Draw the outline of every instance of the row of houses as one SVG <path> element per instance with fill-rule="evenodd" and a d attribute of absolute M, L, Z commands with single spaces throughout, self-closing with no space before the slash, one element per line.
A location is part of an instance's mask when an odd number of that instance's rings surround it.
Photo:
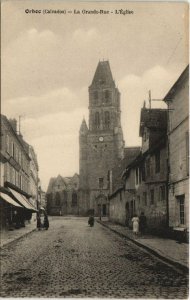
<path fill-rule="evenodd" d="M 141 148 L 135 147 L 125 149 L 125 158 L 114 168 L 109 171 L 108 178 L 109 193 L 108 197 L 109 213 L 110 220 L 124 225 L 131 226 L 131 219 L 134 214 L 140 215 L 143 211 L 147 218 L 147 226 L 149 231 L 163 234 L 167 232 L 166 229 L 178 232 L 188 231 L 189 225 L 189 131 L 189 108 L 188 104 L 189 88 L 189 67 L 187 67 L 169 91 L 163 100 L 167 105 L 167 109 L 155 109 L 143 107 L 141 110 L 139 130 L 139 135 L 142 139 L 142 143 Z M 131 160 L 129 153 L 136 157 Z"/>
<path fill-rule="evenodd" d="M 1 135 L 0 158 L 0 181 L 1 185 L 0 190 L 0 201 L 1 229 L 5 229 L 7 228 L 12 229 L 16 226 L 25 226 L 25 220 L 35 219 L 35 213 L 41 205 L 45 205 L 40 200 L 45 198 L 45 194 L 40 188 L 40 182 L 38 174 L 39 169 L 36 155 L 33 147 L 26 142 L 20 132 L 17 131 L 17 121 L 14 119 L 9 119 L 5 116 L 1 114 Z"/>

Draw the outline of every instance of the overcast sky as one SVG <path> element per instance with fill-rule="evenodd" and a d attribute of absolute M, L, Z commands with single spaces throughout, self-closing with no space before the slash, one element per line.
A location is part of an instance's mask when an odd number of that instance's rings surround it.
<path fill-rule="evenodd" d="M 43 189 L 46 190 L 50 178 L 59 175 L 70 176 L 79 171 L 79 146 L 78 141 L 80 125 L 84 115 L 88 123 L 88 87 L 91 83 L 99 60 L 109 60 L 113 76 L 121 94 L 122 124 L 126 146 L 140 145 L 141 141 L 139 137 L 139 117 L 143 101 L 148 99 L 148 90 L 152 91 L 152 98 L 162 99 L 188 64 L 187 34 L 188 6 L 184 3 L 170 3 L 94 2 L 34 1 L 8 1 L 2 4 L 2 113 L 10 118 L 22 116 L 21 121 L 21 131 L 26 141 L 33 146 L 37 154 L 40 171 L 39 173 Z M 45 14 L 25 13 L 25 9 L 48 9 L 85 10 L 103 9 L 115 12 L 115 9 L 134 10 L 133 14 L 120 15 L 115 13 L 107 15 L 79 14 Z M 162 102 L 154 102 L 154 107 L 165 107 Z"/>

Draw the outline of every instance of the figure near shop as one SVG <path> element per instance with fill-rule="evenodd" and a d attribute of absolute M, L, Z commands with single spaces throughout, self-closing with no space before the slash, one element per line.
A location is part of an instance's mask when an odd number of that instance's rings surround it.
<path fill-rule="evenodd" d="M 139 217 L 135 214 L 132 219 L 133 229 L 134 234 L 137 235 L 139 231 Z"/>

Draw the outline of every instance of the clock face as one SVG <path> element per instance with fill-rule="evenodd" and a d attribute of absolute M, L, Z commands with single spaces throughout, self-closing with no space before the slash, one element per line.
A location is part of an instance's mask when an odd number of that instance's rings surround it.
<path fill-rule="evenodd" d="M 103 142 L 104 138 L 101 136 L 100 138 L 99 136 L 99 141 L 102 142 Z"/>

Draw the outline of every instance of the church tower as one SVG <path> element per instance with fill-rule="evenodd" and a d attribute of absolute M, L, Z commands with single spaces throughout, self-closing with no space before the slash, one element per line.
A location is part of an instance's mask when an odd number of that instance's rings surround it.
<path fill-rule="evenodd" d="M 81 191 L 81 209 L 84 210 L 94 209 L 95 215 L 106 215 L 108 212 L 108 203 L 107 199 L 108 189 L 107 182 L 108 174 L 108 170 L 112 169 L 124 156 L 124 143 L 120 117 L 121 113 L 120 106 L 120 94 L 113 79 L 109 63 L 108 61 L 103 61 L 98 64 L 94 77 L 90 86 L 89 87 L 89 129 L 84 119 L 82 122 L 79 136 L 80 158 L 80 183 L 79 187 Z"/>

